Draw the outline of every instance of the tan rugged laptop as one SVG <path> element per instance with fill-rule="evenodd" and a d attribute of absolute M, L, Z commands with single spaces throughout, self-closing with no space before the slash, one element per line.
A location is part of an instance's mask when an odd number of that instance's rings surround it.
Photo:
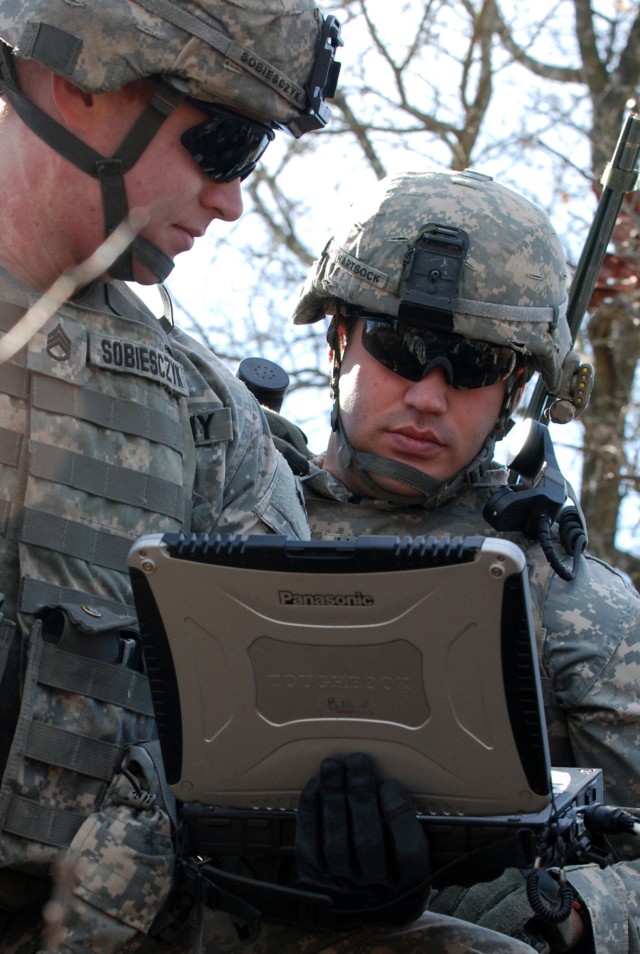
<path fill-rule="evenodd" d="M 323 757 L 361 751 L 372 755 L 381 775 L 397 778 L 412 793 L 419 813 L 485 816 L 539 812 L 549 804 L 552 788 L 524 558 L 520 548 L 497 537 L 435 538 L 360 537 L 350 541 L 301 542 L 278 536 L 242 537 L 169 534 L 142 537 L 130 551 L 130 568 L 169 784 L 178 800 L 221 806 L 266 809 L 295 807 L 301 788 L 317 771 Z"/>

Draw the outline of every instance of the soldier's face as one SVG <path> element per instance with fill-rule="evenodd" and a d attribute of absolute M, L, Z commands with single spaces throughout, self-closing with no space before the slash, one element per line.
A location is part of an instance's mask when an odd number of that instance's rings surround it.
<path fill-rule="evenodd" d="M 135 206 L 146 208 L 150 215 L 150 223 L 141 233 L 171 258 L 191 248 L 196 238 L 203 236 L 211 223 L 216 219 L 228 222 L 236 220 L 242 213 L 240 178 L 228 183 L 214 183 L 202 170 L 182 145 L 180 138 L 184 131 L 203 121 L 204 115 L 187 103 L 183 103 L 165 122 L 125 179 L 131 209 Z M 138 267 L 136 278 L 143 283 L 157 281 L 157 277 Z"/>
<path fill-rule="evenodd" d="M 458 390 L 448 385 L 443 368 L 435 368 L 422 380 L 413 382 L 386 368 L 366 351 L 361 340 L 363 321 L 357 321 L 350 335 L 341 366 L 339 385 L 341 419 L 352 446 L 358 450 L 372 452 L 409 464 L 438 481 L 446 481 L 472 461 L 495 426 L 505 397 L 506 382 L 469 390 Z M 326 467 L 356 492 L 365 490 L 352 472 L 346 472 L 339 459 L 333 440 L 324 462 Z M 415 495 L 415 490 L 394 480 L 376 475 L 376 482 L 386 490 L 407 495 Z"/>
<path fill-rule="evenodd" d="M 145 209 L 150 219 L 141 234 L 171 258 L 193 247 L 195 239 L 203 235 L 215 218 L 229 222 L 238 218 L 243 212 L 239 178 L 227 183 L 216 183 L 209 178 L 182 144 L 181 137 L 187 130 L 203 122 L 207 117 L 191 104 L 184 101 L 163 123 L 132 168 L 124 175 L 129 208 Z M 83 138 L 104 155 L 110 155 L 117 150 L 121 141 L 145 107 L 150 95 L 145 100 L 128 95 L 125 89 L 110 93 L 102 93 L 91 98 L 94 114 Z M 92 191 L 94 215 L 85 217 L 92 224 L 93 234 L 88 236 L 87 245 L 92 241 L 96 244 L 104 237 L 102 202 L 99 183 L 83 174 L 81 184 Z M 142 283 L 157 282 L 157 276 L 136 264 L 135 278 Z"/>

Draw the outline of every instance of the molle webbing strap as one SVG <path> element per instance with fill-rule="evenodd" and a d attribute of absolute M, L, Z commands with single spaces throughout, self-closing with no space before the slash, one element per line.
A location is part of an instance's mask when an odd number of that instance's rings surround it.
<path fill-rule="evenodd" d="M 27 400 L 29 391 L 29 373 L 24 363 L 24 355 L 18 355 L 12 360 L 0 364 L 0 392 L 19 399 Z M 0 332 L 5 333 L 9 332 L 25 314 L 27 308 L 7 302 L 0 301 Z"/>
<path fill-rule="evenodd" d="M 34 648 L 33 669 L 28 685 L 38 684 L 52 689 L 80 695 L 148 717 L 153 716 L 153 707 L 147 678 L 134 670 L 61 650 L 51 643 L 40 642 Z M 20 717 L 15 737 L 22 740 L 22 757 L 105 782 L 112 777 L 124 751 L 122 747 L 114 743 L 72 733 L 58 727 Z M 87 815 L 69 809 L 57 808 L 17 794 L 3 783 L 2 796 L 3 831 L 33 841 L 61 848 L 67 847 Z"/>
<path fill-rule="evenodd" d="M 21 640 L 14 623 L 4 618 L 0 615 L 0 725 L 2 729 L 0 733 L 0 779 L 4 771 L 14 731 L 20 704 L 20 688 L 16 673 L 20 670 L 22 654 Z"/>
<path fill-rule="evenodd" d="M 7 810 L 2 831 L 40 843 L 60 848 L 67 848 L 85 819 L 84 815 L 51 807 L 17 795 L 12 795 Z"/>
<path fill-rule="evenodd" d="M 28 305 L 19 305 L 8 301 L 0 300 L 0 331 L 4 333 L 11 331 L 16 323 L 22 318 L 28 309 Z"/>
<path fill-rule="evenodd" d="M 0 501 L 0 534 L 6 535 L 8 523 L 11 512 L 11 501 Z"/>
<path fill-rule="evenodd" d="M 22 434 L 0 427 L 0 466 L 8 466 L 13 468 L 17 468 L 19 463 L 20 452 L 22 444 Z M 6 500 L 0 500 L 0 534 L 4 535 L 11 510 L 12 501 L 8 499 Z M 2 671 L 0 667 L 0 679 Z"/>
<path fill-rule="evenodd" d="M 30 615 L 43 606 L 50 605 L 56 605 L 73 602 L 80 603 L 87 602 L 87 594 L 78 590 L 64 587 L 31 578 L 22 578 L 20 585 L 20 597 L 19 604 L 22 611 Z M 112 601 L 92 594 L 89 598 L 92 605 L 109 610 L 114 613 L 135 613 L 135 608 L 120 602 Z"/>
<path fill-rule="evenodd" d="M 52 445 L 31 442 L 30 475 L 63 484 L 73 489 L 100 496 L 107 500 L 137 507 L 179 520 L 182 524 L 184 518 L 185 504 L 182 488 L 173 483 L 139 471 L 115 465 Z M 0 429 L 0 456 L 2 451 L 2 433 Z"/>
<path fill-rule="evenodd" d="M 26 368 L 9 362 L 4 362 L 0 367 L 0 392 L 19 399 L 25 400 L 28 398 L 29 384 L 29 373 Z"/>
<path fill-rule="evenodd" d="M 43 644 L 42 657 L 37 680 L 44 685 L 72 693 L 77 693 L 147 716 L 153 716 L 153 709 L 147 677 L 125 666 L 114 665 L 59 649 L 51 644 Z"/>
<path fill-rule="evenodd" d="M 7 661 L 13 642 L 16 637 L 16 631 L 15 624 L 2 618 L 2 614 L 0 612 L 0 683 L 1 683 Z M 0 594 L 0 600 L 4 600 L 3 594 Z"/>
<path fill-rule="evenodd" d="M 17 467 L 22 439 L 22 434 L 0 427 L 0 464 L 13 467 Z"/>
<path fill-rule="evenodd" d="M 28 758 L 106 781 L 111 779 L 120 757 L 121 747 L 113 743 L 75 734 L 45 723 L 31 721 L 26 726 L 27 739 L 24 754 Z"/>
<path fill-rule="evenodd" d="M 67 415 L 103 427 L 162 444 L 180 453 L 184 452 L 184 434 L 178 421 L 160 411 L 148 408 L 138 402 L 130 401 L 52 378 L 33 375 L 32 402 L 34 407 L 48 412 Z"/>
<path fill-rule="evenodd" d="M 76 558 L 98 566 L 121 571 L 126 565 L 131 542 L 130 537 L 120 537 L 106 530 L 97 530 L 85 524 L 75 523 L 68 517 L 62 517 L 44 512 L 25 509 L 21 542 L 36 546 L 53 548 L 60 554 Z"/>

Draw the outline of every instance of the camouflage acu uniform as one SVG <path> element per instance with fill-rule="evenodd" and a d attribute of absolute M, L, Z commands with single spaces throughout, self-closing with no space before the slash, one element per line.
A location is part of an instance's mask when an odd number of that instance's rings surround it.
<path fill-rule="evenodd" d="M 640 598 L 624 576 L 601 561 L 587 555 L 575 580 L 566 583 L 551 570 L 538 544 L 512 533 L 500 534 L 517 542 L 527 554 L 541 673 L 548 696 L 552 761 L 555 765 L 599 767 L 604 771 L 606 803 L 617 806 L 637 806 L 640 796 L 640 765 L 637 748 L 640 731 L 640 712 L 637 705 L 640 652 Z M 487 466 L 454 497 L 434 510 L 353 497 L 335 477 L 318 467 L 319 459 L 303 479 L 312 538 L 338 538 L 361 534 L 426 535 L 496 534 L 483 519 L 482 510 L 489 497 L 507 481 L 504 469 L 496 465 Z M 640 951 L 640 843 L 617 838 L 611 841 L 619 861 L 605 870 L 593 865 L 568 867 L 569 880 L 588 909 L 597 954 L 620 954 Z M 462 896 L 448 891 L 430 905 L 442 913 L 471 918 L 496 930 L 519 929 L 532 913 L 524 900 L 521 881 L 517 892 L 521 899 L 513 911 L 499 906 L 488 912 L 500 893 L 508 894 L 520 877 L 514 871 L 510 890 L 502 882 L 493 894 L 483 886 L 478 890 L 480 901 L 473 904 L 473 889 Z M 483 912 L 482 901 L 489 901 Z"/>
<path fill-rule="evenodd" d="M 81 860 L 71 909 L 77 916 L 76 932 L 61 949 L 109 951 L 137 932 L 146 932 L 170 890 L 173 862 L 169 822 L 160 798 L 150 811 L 137 812 L 110 795 L 126 781 L 113 771 L 127 745 L 156 738 L 147 683 L 130 651 L 135 641 L 126 552 L 140 533 L 177 530 L 281 533 L 308 536 L 301 497 L 288 468 L 273 448 L 263 414 L 248 390 L 208 351 L 175 329 L 165 331 L 123 284 L 94 285 L 76 301 L 64 305 L 19 354 L 0 368 L 2 472 L 0 589 L 4 595 L 0 651 L 3 779 L 0 795 L 0 906 L 10 910 L 34 903 L 38 911 L 48 890 L 45 880 L 61 849 L 71 844 L 70 856 Z M 6 273 L 0 273 L 0 323 L 7 332 L 35 296 Z M 3 932 L 9 948 L 11 917 Z M 41 607 L 56 607 L 39 619 Z M 24 950 L 39 947 L 34 937 Z"/>
<path fill-rule="evenodd" d="M 147 682 L 137 653 L 127 563 L 129 545 L 142 532 L 180 530 L 308 534 L 302 500 L 288 468 L 274 450 L 262 412 L 247 390 L 210 353 L 177 331 L 162 328 L 122 284 L 96 285 L 60 309 L 15 359 L 0 366 L 0 465 L 3 475 L 0 503 L 2 626 L 0 633 L 0 909 L 11 913 L 1 930 L 5 949 L 36 950 L 39 930 L 30 928 L 50 890 L 46 880 L 61 849 L 68 849 L 57 880 L 59 895 L 46 910 L 57 930 L 61 906 L 69 916 L 52 943 L 59 950 L 113 951 L 149 930 L 172 885 L 173 849 L 161 775 L 154 770 L 155 729 Z M 332 56 L 341 43 L 337 19 L 323 16 L 311 0 L 0 0 L 0 90 L 10 131 L 18 120 L 69 164 L 43 233 L 64 243 L 94 208 L 78 207 L 75 175 L 99 179 L 105 235 L 109 236 L 127 217 L 131 179 L 124 181 L 163 123 L 190 97 L 198 101 L 211 138 L 193 158 L 215 184 L 229 183 L 250 173 L 276 129 L 285 126 L 296 137 L 326 125 L 339 70 Z M 47 98 L 23 83 L 30 70 L 20 60 L 30 60 L 90 95 L 118 90 L 142 78 L 154 78 L 153 93 L 114 151 L 102 156 L 47 110 Z M 166 278 L 174 264 L 167 251 L 140 232 L 109 268 L 110 279 Z M 0 329 L 7 332 L 35 298 L 28 288 L 0 272 Z M 43 288 L 56 278 L 48 250 L 17 215 L 16 246 L 35 251 L 27 271 Z M 2 154 L 3 188 L 12 191 L 16 167 L 29 166 L 29 136 Z M 115 772 L 126 751 L 130 778 Z M 19 253 L 2 243 L 4 265 Z M 224 135 L 220 117 L 231 123 L 233 143 Z M 85 247 L 74 240 L 64 263 Z M 31 202 L 26 186 L 17 199 Z M 36 260 L 40 248 L 48 264 Z"/>

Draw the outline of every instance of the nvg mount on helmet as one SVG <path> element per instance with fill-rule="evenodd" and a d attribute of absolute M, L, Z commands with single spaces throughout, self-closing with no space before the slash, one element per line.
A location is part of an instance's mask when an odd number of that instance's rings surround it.
<path fill-rule="evenodd" d="M 415 243 L 407 269 L 398 309 L 398 320 L 419 328 L 425 328 L 431 331 L 453 332 L 454 304 L 460 296 L 460 286 L 463 266 L 469 249 L 469 235 L 462 229 L 434 223 L 427 226 Z"/>

